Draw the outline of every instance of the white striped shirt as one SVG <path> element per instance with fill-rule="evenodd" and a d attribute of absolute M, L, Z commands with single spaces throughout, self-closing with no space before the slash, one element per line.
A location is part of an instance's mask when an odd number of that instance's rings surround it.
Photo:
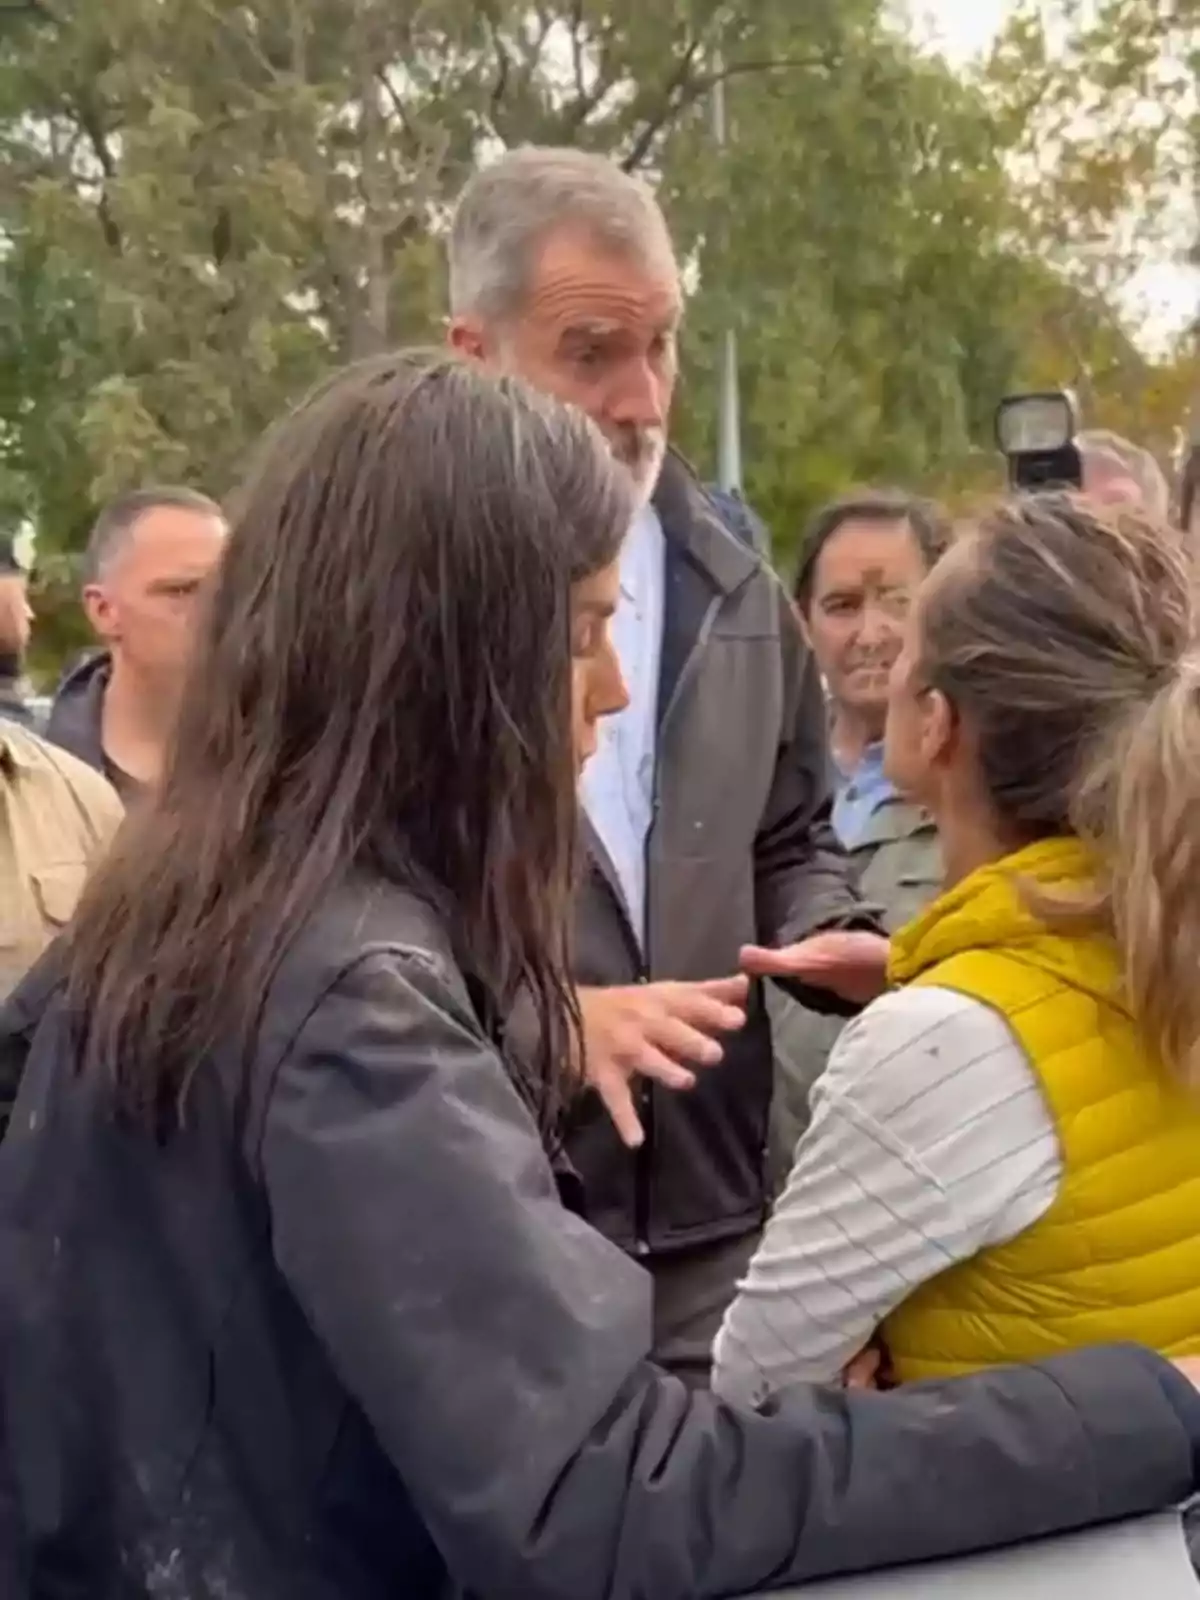
<path fill-rule="evenodd" d="M 715 1343 L 713 1387 L 723 1397 L 752 1405 L 791 1383 L 834 1381 L 889 1314 L 921 1284 L 985 1248 L 1013 1239 L 1045 1214 L 1057 1195 L 1063 1171 L 1058 1139 L 1036 1075 L 1006 1021 L 986 1005 L 948 990 L 917 985 L 882 997 L 843 1031 L 811 1096 L 812 1120 L 798 1147 L 790 1177 Z"/>

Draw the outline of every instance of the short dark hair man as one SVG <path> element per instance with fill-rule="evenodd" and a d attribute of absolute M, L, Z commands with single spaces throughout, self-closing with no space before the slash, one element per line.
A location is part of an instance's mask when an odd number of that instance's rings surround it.
<path fill-rule="evenodd" d="M 220 507 L 206 496 L 187 488 L 155 487 L 132 492 L 107 506 L 96 521 L 85 553 L 83 605 L 103 648 L 73 667 L 59 687 L 46 736 L 103 773 L 126 801 L 157 779 L 163 751 L 172 727 L 191 642 L 193 612 L 197 596 L 219 561 L 227 529 Z"/>

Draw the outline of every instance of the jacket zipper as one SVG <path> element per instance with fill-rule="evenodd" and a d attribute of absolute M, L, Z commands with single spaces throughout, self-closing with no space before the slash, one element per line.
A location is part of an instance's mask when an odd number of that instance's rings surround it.
<path fill-rule="evenodd" d="M 650 849 L 660 810 L 659 777 L 662 736 L 682 690 L 694 672 L 701 653 L 705 647 L 721 603 L 721 596 L 714 596 L 707 608 L 690 650 L 680 670 L 656 731 L 650 824 L 644 841 L 645 907 L 639 983 L 652 982 L 651 939 Z M 643 1258 L 651 1255 L 650 1228 L 652 1166 L 655 1141 L 655 1098 L 653 1081 L 639 1077 L 636 1099 L 637 1110 L 644 1134 L 643 1144 L 635 1151 L 634 1190 L 634 1255 Z"/>

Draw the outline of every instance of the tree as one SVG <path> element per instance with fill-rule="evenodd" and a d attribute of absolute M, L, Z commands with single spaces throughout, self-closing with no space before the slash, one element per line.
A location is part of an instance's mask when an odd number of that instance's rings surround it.
<path fill-rule="evenodd" d="M 712 457 L 711 371 L 721 324 L 730 319 L 738 329 L 743 366 L 749 495 L 771 520 L 778 550 L 785 553 L 816 504 L 856 482 L 881 480 L 935 489 L 978 474 L 980 442 L 990 430 L 992 409 L 1010 379 L 1022 340 L 1005 315 L 1008 280 L 1021 270 L 1006 246 L 1012 213 L 990 113 L 977 89 L 959 82 L 941 60 L 924 58 L 872 13 L 843 14 L 837 63 L 730 86 L 729 101 L 737 135 L 725 161 L 713 165 L 704 130 L 693 130 L 693 148 L 666 163 L 668 184 L 686 202 L 698 172 L 707 172 L 695 231 L 704 233 L 714 214 L 727 219 L 720 233 L 705 234 L 689 386 L 699 403 L 686 409 L 685 432 L 700 459 Z M 780 10 L 771 26 L 784 34 L 796 27 L 791 14 Z"/>
<path fill-rule="evenodd" d="M 1016 111 L 1003 79 L 975 85 L 913 50 L 889 24 L 883 0 L 684 0 L 670 8 L 623 0 L 115 0 L 99 5 L 20 0 L 0 16 L 0 466 L 0 502 L 37 513 L 43 547 L 73 548 L 97 500 L 147 477 L 184 478 L 223 494 L 261 431 L 330 365 L 399 342 L 436 336 L 443 306 L 441 246 L 450 203 L 473 166 L 503 145 L 532 140 L 600 148 L 656 180 L 697 285 L 689 310 L 679 434 L 703 468 L 712 458 L 712 370 L 718 330 L 734 321 L 743 350 L 749 487 L 785 546 L 815 502 L 857 480 L 882 477 L 928 488 L 953 487 L 989 470 L 991 408 L 1027 361 L 1068 281 L 1072 330 L 1092 365 L 1111 321 L 1100 290 L 1038 260 L 1032 199 L 1016 192 L 1002 150 Z M 725 74 L 736 139 L 718 152 L 708 129 L 708 93 Z"/>
<path fill-rule="evenodd" d="M 652 161 L 665 131 L 712 82 L 706 43 L 715 18 L 736 20 L 734 8 L 700 0 L 674 15 L 625 4 L 527 7 L 489 0 L 399 4 L 386 0 L 119 0 L 71 9 L 55 0 L 34 0 L 6 14 L 0 46 L 0 221 L 12 245 L 4 268 L 9 348 L 25 347 L 40 368 L 0 417 L 10 459 L 20 465 L 49 538 L 71 539 L 86 505 L 148 475 L 196 478 L 220 492 L 237 476 L 248 443 L 327 365 L 432 332 L 441 310 L 438 233 L 448 202 L 483 149 L 522 139 L 592 142 L 636 162 Z M 65 304 L 46 314 L 23 289 L 48 262 Z M 44 318 L 69 319 L 86 300 L 87 323 L 55 353 Z M 47 476 L 47 465 L 67 459 L 75 470 Z"/>
<path fill-rule="evenodd" d="M 1190 404 L 1200 400 L 1200 372 L 1195 329 L 1185 330 L 1172 347 L 1149 357 L 1130 337 L 1130 328 L 1116 310 L 1146 257 L 1200 257 L 1200 0 L 1057 0 L 1050 4 L 1021 0 L 987 65 L 984 84 L 1010 155 L 1026 253 L 1040 264 L 1040 283 L 1032 281 L 1039 336 L 1036 354 L 1024 366 L 1042 382 L 1071 383 L 1083 397 L 1089 420 L 1138 438 L 1169 464 Z"/>

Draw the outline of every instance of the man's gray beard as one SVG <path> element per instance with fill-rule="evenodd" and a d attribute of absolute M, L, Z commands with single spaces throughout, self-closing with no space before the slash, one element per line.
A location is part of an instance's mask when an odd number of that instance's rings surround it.
<path fill-rule="evenodd" d="M 634 483 L 637 498 L 636 511 L 639 515 L 651 502 L 658 484 L 666 454 L 666 442 L 664 438 L 659 443 L 652 457 L 637 469 L 626 466 Z"/>

